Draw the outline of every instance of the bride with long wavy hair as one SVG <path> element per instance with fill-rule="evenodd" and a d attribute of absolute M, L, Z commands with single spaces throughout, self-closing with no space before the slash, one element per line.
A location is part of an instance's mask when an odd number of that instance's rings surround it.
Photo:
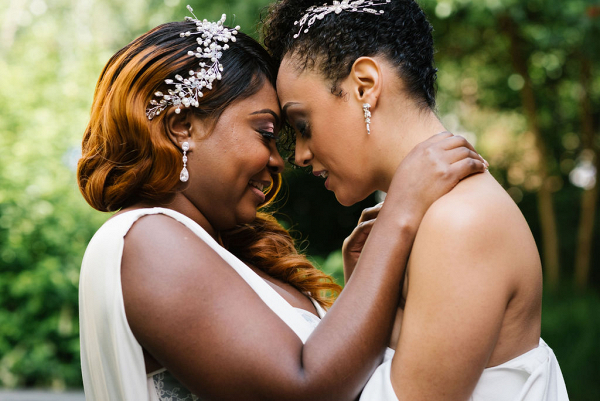
<path fill-rule="evenodd" d="M 94 209 L 116 213 L 95 233 L 84 255 L 80 279 L 81 360 L 86 400 L 241 400 L 355 400 L 380 361 L 390 336 L 406 260 L 421 219 L 428 207 L 462 178 L 484 170 L 484 164 L 466 141 L 457 141 L 446 134 L 437 135 L 420 145 L 398 168 L 386 202 L 354 269 L 353 279 L 330 308 L 339 286 L 298 253 L 288 232 L 267 212 L 256 213 L 276 195 L 284 163 L 275 145 L 283 121 L 275 89 L 277 65 L 256 41 L 234 28 L 224 26 L 225 17 L 216 23 L 195 19 L 161 25 L 131 42 L 109 60 L 98 81 L 77 174 L 82 195 Z M 466 150 L 455 158 L 451 149 Z"/>

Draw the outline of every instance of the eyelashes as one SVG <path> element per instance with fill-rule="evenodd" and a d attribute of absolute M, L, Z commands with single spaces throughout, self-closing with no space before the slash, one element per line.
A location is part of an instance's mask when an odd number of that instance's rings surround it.
<path fill-rule="evenodd" d="M 296 125 L 296 127 L 302 138 L 306 138 L 305 139 L 310 137 L 309 125 L 308 124 L 306 121 L 299 121 Z"/>
<path fill-rule="evenodd" d="M 273 132 L 271 132 L 263 130 L 257 130 L 258 133 L 262 135 L 265 139 L 269 140 L 271 139 L 276 140 L 278 139 Z"/>

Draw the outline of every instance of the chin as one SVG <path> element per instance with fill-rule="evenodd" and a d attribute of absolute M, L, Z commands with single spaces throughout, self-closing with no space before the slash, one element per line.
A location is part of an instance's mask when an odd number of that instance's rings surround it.
<path fill-rule="evenodd" d="M 342 205 L 347 207 L 355 204 L 363 200 L 368 197 L 371 193 L 367 193 L 362 195 L 357 193 L 346 193 L 342 191 L 334 192 L 337 201 Z"/>
<path fill-rule="evenodd" d="M 247 224 L 252 222 L 256 219 L 257 211 L 256 209 L 250 209 L 252 210 L 245 211 L 239 214 L 237 219 L 236 225 Z"/>

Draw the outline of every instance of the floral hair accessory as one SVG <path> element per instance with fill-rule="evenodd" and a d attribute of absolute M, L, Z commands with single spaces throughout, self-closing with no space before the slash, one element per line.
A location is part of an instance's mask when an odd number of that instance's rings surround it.
<path fill-rule="evenodd" d="M 345 0 L 339 1 L 335 0 L 331 6 L 326 3 L 321 6 L 312 6 L 307 9 L 305 14 L 299 21 L 295 21 L 293 25 L 300 25 L 300 30 L 292 37 L 298 38 L 302 32 L 307 33 L 312 25 L 318 20 L 322 20 L 327 15 L 334 12 L 339 15 L 342 11 L 367 13 L 379 15 L 384 13 L 384 9 L 378 11 L 370 7 L 382 6 L 391 2 L 391 0 L 370 1 L 362 0 L 353 0 L 355 1 Z M 308 26 L 303 30 L 305 24 Z"/>
<path fill-rule="evenodd" d="M 180 33 L 180 37 L 189 37 L 193 35 L 199 35 L 196 39 L 198 46 L 195 52 L 190 50 L 187 55 L 196 57 L 201 60 L 199 64 L 201 70 L 197 71 L 189 70 L 189 77 L 183 77 L 178 74 L 172 79 L 166 79 L 165 83 L 174 87 L 168 89 L 168 93 L 155 92 L 156 99 L 151 100 L 145 113 L 150 121 L 169 106 L 177 106 L 175 112 L 179 114 L 182 107 L 199 106 L 199 98 L 203 97 L 203 91 L 212 89 L 214 81 L 222 79 L 223 65 L 218 61 L 222 58 L 223 51 L 229 48 L 228 41 L 235 42 L 239 26 L 232 29 L 225 27 L 226 14 L 223 14 L 220 20 L 216 22 L 210 22 L 205 19 L 201 21 L 193 14 L 193 10 L 188 4 L 187 8 L 193 17 L 186 17 L 185 21 L 195 21 L 197 30 Z"/>

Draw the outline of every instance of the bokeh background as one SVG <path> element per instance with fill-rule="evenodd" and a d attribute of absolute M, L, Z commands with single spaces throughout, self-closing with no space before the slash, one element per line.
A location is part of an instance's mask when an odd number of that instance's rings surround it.
<path fill-rule="evenodd" d="M 542 335 L 555 350 L 572 400 L 596 400 L 600 392 L 600 221 L 597 174 L 600 164 L 600 2 L 587 0 L 419 0 L 434 26 L 439 74 L 439 115 L 449 130 L 467 137 L 491 164 L 491 172 L 519 205 L 536 239 L 543 261 L 545 280 Z M 103 66 L 117 50 L 142 33 L 163 22 L 184 19 L 188 2 L 200 18 L 218 19 L 223 12 L 228 13 L 228 25 L 240 24 L 245 32 L 257 37 L 256 28 L 259 14 L 268 0 L 0 0 L 0 388 L 39 387 L 56 389 L 81 388 L 76 297 L 81 258 L 92 234 L 110 216 L 92 210 L 79 194 L 75 179 L 75 168 L 97 78 Z M 376 195 L 353 207 L 341 207 L 316 178 L 292 169 L 286 173 L 283 195 L 277 205 L 280 221 L 293 230 L 305 252 L 325 270 L 341 280 L 341 242 L 353 228 L 363 208 L 376 203 Z"/>

